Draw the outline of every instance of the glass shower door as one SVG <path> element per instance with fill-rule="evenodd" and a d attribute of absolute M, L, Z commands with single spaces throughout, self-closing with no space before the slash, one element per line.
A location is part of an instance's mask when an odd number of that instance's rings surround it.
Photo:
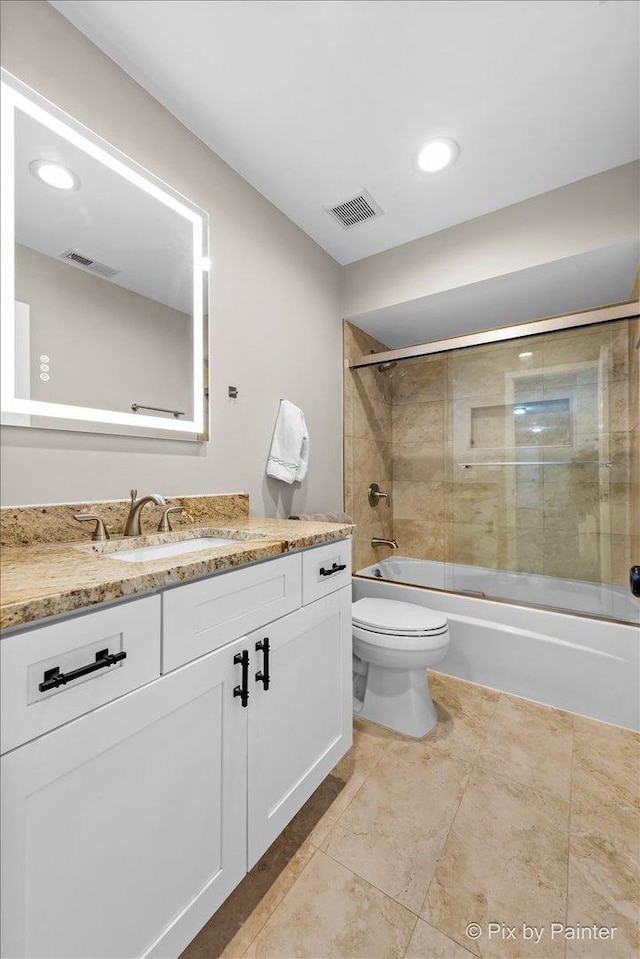
<path fill-rule="evenodd" d="M 628 423 L 628 321 L 570 330 L 451 353 L 450 359 L 451 507 L 450 563 L 453 590 L 616 618 L 628 603 L 624 592 L 630 556 L 629 530 L 630 490 L 627 476 L 630 442 Z"/>

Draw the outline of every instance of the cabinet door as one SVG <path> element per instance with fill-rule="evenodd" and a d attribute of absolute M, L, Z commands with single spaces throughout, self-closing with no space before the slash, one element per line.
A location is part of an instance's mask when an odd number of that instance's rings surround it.
<path fill-rule="evenodd" d="M 352 676 L 351 587 L 346 587 L 248 636 L 252 661 L 249 717 L 248 794 L 248 866 L 252 867 L 352 744 Z M 269 688 L 264 690 L 262 679 L 255 680 L 255 671 L 264 672 L 264 651 L 255 649 L 266 637 L 269 641 Z"/>
<path fill-rule="evenodd" d="M 5 755 L 2 759 L 3 841 L 2 884 L 2 954 L 6 957 L 92 957 L 177 956 L 246 873 L 246 757 L 247 711 L 232 693 L 241 676 L 233 656 L 247 645 L 240 640 Z"/>

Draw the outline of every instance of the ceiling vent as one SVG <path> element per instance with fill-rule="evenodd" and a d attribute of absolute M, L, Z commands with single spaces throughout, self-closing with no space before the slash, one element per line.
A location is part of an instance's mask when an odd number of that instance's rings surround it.
<path fill-rule="evenodd" d="M 111 278 L 121 271 L 110 267 L 85 255 L 81 254 L 74 250 L 70 249 L 59 255 L 61 258 L 71 262 L 89 271 L 100 275 L 104 277 Z"/>
<path fill-rule="evenodd" d="M 363 222 L 383 215 L 383 210 L 366 190 L 362 190 L 360 194 L 335 206 L 327 208 L 327 212 L 337 220 L 343 228 L 349 229 Z"/>

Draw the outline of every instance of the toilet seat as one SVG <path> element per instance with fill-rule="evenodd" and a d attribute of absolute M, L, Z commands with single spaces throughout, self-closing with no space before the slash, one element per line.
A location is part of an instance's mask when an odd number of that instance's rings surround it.
<path fill-rule="evenodd" d="M 377 643 L 383 644 L 383 637 L 413 638 L 428 637 L 438 635 L 448 630 L 448 622 L 443 614 L 412 603 L 367 597 L 356 601 L 353 605 L 352 612 L 353 625 L 369 634 L 371 643 L 376 643 L 376 633 L 380 638 Z"/>
<path fill-rule="evenodd" d="M 438 631 L 420 635 L 395 635 L 368 630 L 355 623 L 352 628 L 354 638 L 369 647 L 387 650 L 391 652 L 425 652 L 431 650 L 436 650 L 448 646 L 449 638 L 447 626 Z"/>

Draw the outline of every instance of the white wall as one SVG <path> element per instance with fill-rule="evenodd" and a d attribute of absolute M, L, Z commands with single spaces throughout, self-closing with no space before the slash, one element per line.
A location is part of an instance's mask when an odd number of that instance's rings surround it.
<path fill-rule="evenodd" d="M 6 0 L 2 5 L 2 61 L 5 68 L 208 211 L 211 219 L 211 379 L 212 439 L 204 446 L 183 442 L 5 427 L 2 439 L 3 505 L 125 497 L 132 486 L 165 494 L 248 491 L 255 515 L 342 509 L 341 330 L 340 267 L 311 240 L 188 131 L 178 121 L 43 0 Z M 286 397 L 305 408 L 311 437 L 311 464 L 307 479 L 298 490 L 265 478 L 264 471 L 279 398 Z M 228 384 L 239 387 L 238 400 L 227 399 Z"/>
<path fill-rule="evenodd" d="M 362 313 L 573 256 L 619 243 L 631 242 L 638 239 L 638 203 L 640 163 L 634 162 L 605 172 L 367 258 L 344 267 L 344 315 L 349 319 Z"/>

